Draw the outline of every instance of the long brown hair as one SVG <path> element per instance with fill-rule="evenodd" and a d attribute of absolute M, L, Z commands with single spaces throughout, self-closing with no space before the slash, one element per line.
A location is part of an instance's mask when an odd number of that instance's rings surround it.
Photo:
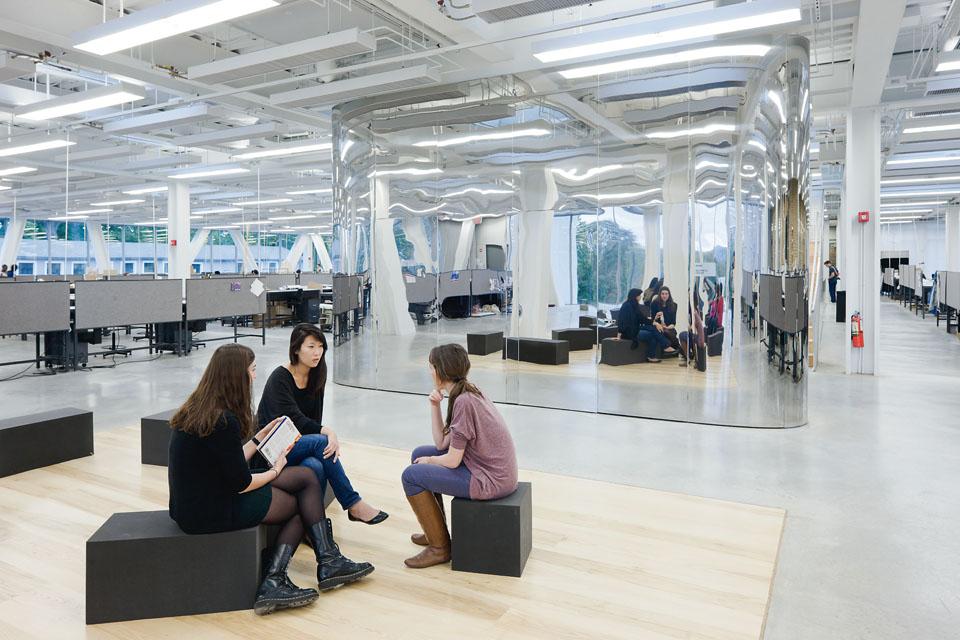
<path fill-rule="evenodd" d="M 249 347 L 239 344 L 228 344 L 218 348 L 214 353 L 196 388 L 170 420 L 170 428 L 202 437 L 212 434 L 225 411 L 233 413 L 241 424 L 241 436 L 245 441 L 254 433 L 254 420 L 252 412 L 252 387 L 247 368 L 255 361 L 255 354 Z"/>
<path fill-rule="evenodd" d="M 308 323 L 299 323 L 293 329 L 290 337 L 289 354 L 290 365 L 296 365 L 299 361 L 297 353 L 305 341 L 307 337 L 312 337 L 322 344 L 323 352 L 320 361 L 316 367 L 310 369 L 308 376 L 307 390 L 314 394 L 323 392 L 327 379 L 327 372 L 326 355 L 328 347 L 325 336 L 315 325 Z"/>
<path fill-rule="evenodd" d="M 471 366 L 468 354 L 461 344 L 445 344 L 433 348 L 430 352 L 428 358 L 429 362 L 434 368 L 441 382 L 452 382 L 454 386 L 450 389 L 445 423 L 444 434 L 449 433 L 455 401 L 460 394 L 467 392 L 482 396 L 482 392 L 466 379 Z"/>

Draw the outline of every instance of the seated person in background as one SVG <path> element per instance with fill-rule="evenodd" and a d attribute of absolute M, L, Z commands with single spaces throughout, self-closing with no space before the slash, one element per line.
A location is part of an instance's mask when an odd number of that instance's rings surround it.
<path fill-rule="evenodd" d="M 635 349 L 639 346 L 639 340 L 647 343 L 647 360 L 651 362 L 661 362 L 656 356 L 658 347 L 664 350 L 665 354 L 673 354 L 676 350 L 670 346 L 669 340 L 664 336 L 661 329 L 654 325 L 650 313 L 650 309 L 645 305 L 640 304 L 640 299 L 643 294 L 639 289 L 630 289 L 627 299 L 621 306 L 617 319 L 618 328 L 621 338 L 631 340 L 631 347 Z"/>
<path fill-rule="evenodd" d="M 348 519 L 374 525 L 384 521 L 389 515 L 365 503 L 352 486 L 339 459 L 340 447 L 337 436 L 330 426 L 321 426 L 325 385 L 327 380 L 327 367 L 325 359 L 327 341 L 322 332 L 313 324 L 301 323 L 292 328 L 289 346 L 289 364 L 278 366 L 271 374 L 264 389 L 257 411 L 258 422 L 262 426 L 279 416 L 288 416 L 303 435 L 287 456 L 288 464 L 306 466 L 315 473 L 324 491 L 328 481 L 341 507 L 348 512 Z"/>
<path fill-rule="evenodd" d="M 265 472 L 251 473 L 248 463 L 255 453 L 258 439 L 267 437 L 277 422 L 271 422 L 248 441 L 254 430 L 255 421 L 251 411 L 253 382 L 256 370 L 254 352 L 244 345 L 228 344 L 215 351 L 197 387 L 171 419 L 172 432 L 169 448 L 169 513 L 185 533 L 204 534 L 244 529 L 263 523 L 281 525 L 275 548 L 268 551 L 263 580 L 257 592 L 254 607 L 256 614 L 270 613 L 277 609 L 303 606 L 317 600 L 317 590 L 299 588 L 288 579 L 287 567 L 306 530 L 316 556 L 319 588 L 325 590 L 357 580 L 374 570 L 370 563 L 355 563 L 342 556 L 333 538 L 330 520 L 325 518 L 322 491 L 315 475 L 307 468 L 286 466 L 286 455 L 280 455 Z"/>
<path fill-rule="evenodd" d="M 707 316 L 705 320 L 705 327 L 706 335 L 712 335 L 722 328 L 724 309 L 723 290 L 722 283 L 717 283 L 713 298 L 709 303 Z"/>
<path fill-rule="evenodd" d="M 434 446 L 419 446 L 411 454 L 412 464 L 405 469 L 402 476 L 404 490 L 424 533 L 411 535 L 412 542 L 426 547 L 421 553 L 404 561 L 409 568 L 423 568 L 450 561 L 450 538 L 444 516 L 442 494 L 475 500 L 497 499 L 513 493 L 517 489 L 518 469 L 514 444 L 505 422 L 491 401 L 466 379 L 471 365 L 466 351 L 459 343 L 434 347 L 428 357 L 434 388 L 429 397 Z M 440 407 L 444 391 L 448 396 L 446 419 L 442 417 Z"/>
<path fill-rule="evenodd" d="M 661 332 L 665 338 L 667 338 L 671 346 L 675 350 L 680 350 L 680 345 L 676 328 L 676 323 L 677 305 L 672 298 L 671 290 L 667 286 L 662 286 L 658 294 L 653 300 L 650 306 L 653 319 L 655 325 L 660 325 Z"/>
<path fill-rule="evenodd" d="M 679 333 L 679 340 L 681 344 L 681 355 L 683 359 L 678 366 L 687 367 L 687 360 L 693 360 L 698 370 L 702 370 L 698 365 L 697 353 L 705 348 L 705 328 L 700 310 L 702 303 L 696 289 L 692 292 L 693 304 L 688 303 L 690 330 Z"/>
<path fill-rule="evenodd" d="M 650 305 L 652 301 L 657 295 L 662 285 L 662 281 L 654 276 L 647 289 L 644 290 L 642 296 L 642 304 L 646 305 Z"/>

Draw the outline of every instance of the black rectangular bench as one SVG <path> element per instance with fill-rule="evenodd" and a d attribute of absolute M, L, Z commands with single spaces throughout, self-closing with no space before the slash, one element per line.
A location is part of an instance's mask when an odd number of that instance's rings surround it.
<path fill-rule="evenodd" d="M 567 328 L 569 329 L 552 330 L 552 338 L 555 340 L 564 340 L 569 342 L 569 350 L 573 351 L 578 350 L 592 350 L 596 342 L 595 337 L 595 330 L 590 328 Z"/>
<path fill-rule="evenodd" d="M 707 355 L 712 357 L 722 355 L 723 342 L 724 338 L 724 331 L 721 326 L 715 333 L 711 334 L 706 337 Z"/>
<path fill-rule="evenodd" d="M 539 364 L 556 365 L 569 364 L 569 342 L 562 340 L 556 340 L 533 338 L 508 337 L 504 339 L 503 358 Z"/>
<path fill-rule="evenodd" d="M 114 513 L 86 542 L 86 623 L 90 624 L 250 609 L 253 605 L 261 574 L 261 552 L 275 540 L 278 527 L 261 526 L 225 533 L 194 535 L 184 533 L 165 511 Z"/>
<path fill-rule="evenodd" d="M 578 317 L 578 324 L 579 328 L 588 328 L 597 322 L 597 318 L 592 316 L 586 316 L 582 315 Z"/>
<path fill-rule="evenodd" d="M 600 362 L 612 366 L 617 366 L 641 363 L 647 362 L 647 346 L 644 341 L 640 341 L 636 349 L 631 348 L 632 344 L 630 340 L 615 338 L 607 338 L 602 340 Z"/>
<path fill-rule="evenodd" d="M 458 498 L 453 498 L 451 510 L 452 570 L 458 571 L 520 577 L 532 548 L 532 485 L 521 481 L 513 494 L 497 500 L 480 501 Z"/>
<path fill-rule="evenodd" d="M 93 422 L 93 412 L 68 407 L 29 415 L 0 419 L 0 477 L 49 466 L 70 460 L 93 455 L 94 451 Z"/>
<path fill-rule="evenodd" d="M 591 328 L 595 330 L 596 334 L 596 344 L 600 345 L 603 339 L 610 338 L 617 338 L 619 334 L 618 329 L 616 325 L 593 325 Z"/>
<path fill-rule="evenodd" d="M 171 409 L 153 415 L 141 418 L 140 442 L 141 446 L 141 463 L 168 467 L 169 444 L 171 432 L 169 421 L 178 409 Z"/>
<path fill-rule="evenodd" d="M 502 350 L 503 344 L 503 331 L 490 332 L 468 333 L 467 338 L 468 354 L 477 355 L 487 355 Z"/>

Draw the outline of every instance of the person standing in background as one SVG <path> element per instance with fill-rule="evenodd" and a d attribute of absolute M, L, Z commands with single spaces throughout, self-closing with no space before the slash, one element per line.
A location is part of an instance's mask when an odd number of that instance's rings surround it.
<path fill-rule="evenodd" d="M 838 269 L 834 266 L 830 260 L 824 261 L 824 265 L 828 270 L 828 284 L 831 302 L 836 304 L 836 291 L 837 283 L 840 278 Z"/>

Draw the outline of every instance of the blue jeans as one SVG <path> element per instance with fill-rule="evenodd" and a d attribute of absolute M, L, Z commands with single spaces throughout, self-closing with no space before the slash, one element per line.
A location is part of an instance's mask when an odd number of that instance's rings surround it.
<path fill-rule="evenodd" d="M 411 464 L 404 471 L 401 478 L 405 494 L 411 496 L 426 491 L 464 498 L 470 498 L 471 473 L 463 463 L 454 469 L 432 464 L 412 464 L 418 457 L 443 455 L 447 451 L 442 451 L 433 446 L 426 445 L 415 448 L 411 455 Z"/>
<path fill-rule="evenodd" d="M 638 335 L 638 340 L 646 342 L 647 348 L 647 358 L 657 358 L 658 348 L 663 349 L 669 347 L 670 343 L 668 339 L 660 332 L 655 329 L 652 325 L 641 325 Z"/>
<path fill-rule="evenodd" d="M 360 501 L 361 497 L 353 488 L 340 461 L 334 463 L 332 457 L 324 459 L 323 452 L 328 444 L 328 439 L 325 435 L 315 434 L 301 436 L 286 457 L 288 464 L 308 467 L 314 472 L 320 483 L 322 491 L 326 492 L 326 485 L 328 481 L 338 501 L 345 511 Z"/>
<path fill-rule="evenodd" d="M 828 285 L 831 302 L 836 303 L 836 297 L 837 279 L 832 279 L 828 281 Z"/>

